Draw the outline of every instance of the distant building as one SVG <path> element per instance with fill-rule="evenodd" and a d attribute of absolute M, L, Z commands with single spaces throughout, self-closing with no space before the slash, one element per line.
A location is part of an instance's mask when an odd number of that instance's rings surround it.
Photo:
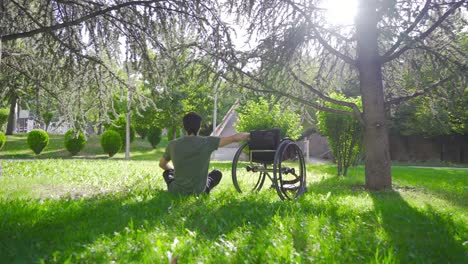
<path fill-rule="evenodd" d="M 20 109 L 17 106 L 16 112 L 17 116 L 16 121 L 15 133 L 27 133 L 34 129 L 45 129 L 45 125 L 36 118 L 32 112 L 28 110 Z M 59 119 L 59 120 L 55 122 L 51 122 L 47 130 L 48 133 L 55 134 L 65 134 L 71 127 L 68 122 Z"/>

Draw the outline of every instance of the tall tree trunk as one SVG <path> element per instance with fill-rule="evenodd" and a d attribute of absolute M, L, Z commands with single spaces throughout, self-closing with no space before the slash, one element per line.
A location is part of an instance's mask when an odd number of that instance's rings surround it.
<path fill-rule="evenodd" d="M 356 23 L 357 39 L 357 46 L 358 66 L 363 108 L 364 130 L 365 168 L 366 188 L 373 190 L 381 190 L 391 188 L 392 181 L 391 176 L 391 163 L 389 149 L 389 144 L 384 105 L 384 98 L 382 78 L 382 67 L 378 50 L 378 38 L 377 23 L 378 21 L 376 9 L 378 0 L 361 0 Z"/>
<path fill-rule="evenodd" d="M 17 98 L 16 94 L 12 94 L 10 100 L 10 109 L 8 119 L 7 127 L 6 131 L 6 135 L 13 135 L 14 130 L 15 132 L 16 124 L 16 115 L 15 110 L 17 102 Z"/>
<path fill-rule="evenodd" d="M 172 126 L 172 131 L 173 135 L 172 136 L 172 140 L 176 139 L 177 137 L 177 128 L 174 124 L 174 126 Z"/>

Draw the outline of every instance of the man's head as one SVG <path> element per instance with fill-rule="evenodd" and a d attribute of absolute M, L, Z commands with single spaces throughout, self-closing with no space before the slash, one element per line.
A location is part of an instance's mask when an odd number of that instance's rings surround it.
<path fill-rule="evenodd" d="M 202 119 L 201 116 L 194 112 L 190 112 L 183 117 L 183 122 L 184 128 L 186 131 L 188 135 L 197 135 L 200 128 Z"/>

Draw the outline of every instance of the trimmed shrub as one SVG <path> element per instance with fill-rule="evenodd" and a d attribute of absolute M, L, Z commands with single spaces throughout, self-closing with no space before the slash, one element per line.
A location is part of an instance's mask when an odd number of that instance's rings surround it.
<path fill-rule="evenodd" d="M 79 153 L 84 147 L 87 141 L 85 136 L 83 132 L 76 133 L 72 128 L 65 133 L 64 140 L 64 144 L 66 149 L 73 155 L 75 155 Z"/>
<path fill-rule="evenodd" d="M 147 138 L 153 148 L 156 148 L 157 144 L 161 141 L 162 133 L 162 129 L 161 129 L 157 127 L 151 127 L 148 132 Z"/>
<path fill-rule="evenodd" d="M 118 132 L 121 138 L 122 144 L 122 146 L 125 146 L 126 132 L 126 119 L 125 115 L 120 115 L 118 119 L 115 122 L 114 120 L 114 125 L 110 125 L 108 128 L 108 130 L 112 130 Z M 135 137 L 135 130 L 134 126 L 131 125 L 130 128 L 130 142 L 134 142 L 133 141 Z"/>
<path fill-rule="evenodd" d="M 36 155 L 40 154 L 43 150 L 49 143 L 49 138 L 48 133 L 43 130 L 39 129 L 35 129 L 31 131 L 30 131 L 27 136 L 27 142 L 29 147 Z"/>
<path fill-rule="evenodd" d="M 101 145 L 105 153 L 106 153 L 111 157 L 115 155 L 122 147 L 123 146 L 122 141 L 120 134 L 116 131 L 112 130 L 107 130 L 109 131 L 104 132 L 101 137 Z"/>
<path fill-rule="evenodd" d="M 2 132 L 0 132 L 0 150 L 2 149 L 6 142 L 6 137 L 4 133 Z"/>
<path fill-rule="evenodd" d="M 4 108 L 0 109 L 0 131 L 7 122 L 9 115 L 9 109 L 7 108 Z"/>

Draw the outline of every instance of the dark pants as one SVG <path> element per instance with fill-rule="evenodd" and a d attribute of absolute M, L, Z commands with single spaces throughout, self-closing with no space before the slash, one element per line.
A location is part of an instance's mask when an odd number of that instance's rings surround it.
<path fill-rule="evenodd" d="M 222 173 L 218 170 L 213 170 L 208 174 L 206 186 L 204 192 L 208 194 L 214 187 L 218 185 L 222 177 Z M 169 189 L 169 186 L 172 182 L 174 179 L 174 170 L 167 170 L 163 172 L 163 177 Z"/>

